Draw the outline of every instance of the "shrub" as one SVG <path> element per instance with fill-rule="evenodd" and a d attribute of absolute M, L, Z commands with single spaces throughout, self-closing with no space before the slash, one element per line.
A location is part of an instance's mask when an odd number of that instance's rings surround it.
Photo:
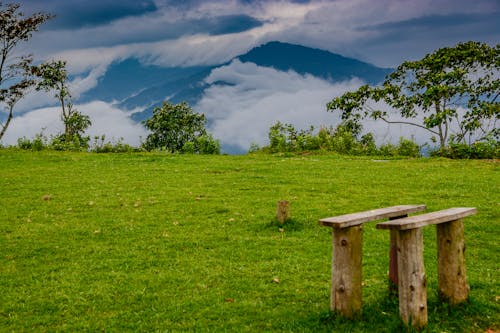
<path fill-rule="evenodd" d="M 55 150 L 66 151 L 88 151 L 89 145 L 90 137 L 77 134 L 71 135 L 61 134 L 51 138 L 49 145 L 49 147 Z"/>
<path fill-rule="evenodd" d="M 117 142 L 107 141 L 105 135 L 99 136 L 95 136 L 94 141 L 90 149 L 90 151 L 97 153 L 121 153 L 134 152 L 140 150 L 127 144 L 123 143 L 123 138 L 120 138 Z"/>
<path fill-rule="evenodd" d="M 412 140 L 401 137 L 399 141 L 399 143 L 397 147 L 397 155 L 401 156 L 412 157 L 420 157 L 421 155 L 420 150 L 421 150 L 419 145 L 417 144 Z"/>
<path fill-rule="evenodd" d="M 29 140 L 27 137 L 18 138 L 17 142 L 17 146 L 19 149 L 36 151 L 40 151 L 48 148 L 47 138 L 41 133 L 37 134 L 33 140 Z"/>
<path fill-rule="evenodd" d="M 220 143 L 217 139 L 216 141 L 211 134 L 207 134 L 197 137 L 194 143 L 194 150 L 201 154 L 209 154 L 216 155 L 220 154 Z"/>
<path fill-rule="evenodd" d="M 486 137 L 485 140 L 477 141 L 471 145 L 468 145 L 464 143 L 451 143 L 444 148 L 437 150 L 431 152 L 431 156 L 438 156 L 445 157 L 453 159 L 496 159 L 500 158 L 500 141 L 496 140 L 492 137 Z"/>

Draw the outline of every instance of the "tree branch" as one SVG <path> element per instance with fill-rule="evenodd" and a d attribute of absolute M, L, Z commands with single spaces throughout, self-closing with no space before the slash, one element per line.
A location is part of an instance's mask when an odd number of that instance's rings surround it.
<path fill-rule="evenodd" d="M 436 135 L 439 135 L 439 133 L 428 128 L 422 125 L 417 124 L 415 123 L 403 121 L 390 121 L 382 117 L 380 117 L 380 119 L 389 124 L 402 124 L 414 126 L 424 129 Z"/>

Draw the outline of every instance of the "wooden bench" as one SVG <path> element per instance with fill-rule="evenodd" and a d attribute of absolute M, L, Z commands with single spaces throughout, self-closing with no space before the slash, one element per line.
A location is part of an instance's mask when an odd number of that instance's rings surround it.
<path fill-rule="evenodd" d="M 361 312 L 362 298 L 361 286 L 362 278 L 362 225 L 367 222 L 385 219 L 394 220 L 408 216 L 408 214 L 426 210 L 426 205 L 401 205 L 333 217 L 325 218 L 319 221 L 320 225 L 325 226 L 332 227 L 333 231 L 332 258 L 332 282 L 330 306 L 331 310 L 339 313 L 346 317 L 351 318 L 356 314 Z M 391 256 L 389 267 L 389 278 L 393 277 L 397 278 L 396 255 L 396 236 L 393 243 L 391 240 Z M 397 280 L 392 282 L 397 284 Z"/>
<path fill-rule="evenodd" d="M 466 277 L 465 256 L 464 226 L 462 221 L 464 217 L 477 213 L 476 208 L 451 208 L 445 210 L 384 222 L 376 225 L 376 229 L 388 229 L 397 233 L 396 240 L 398 255 L 399 305 L 400 315 L 404 323 L 419 328 L 424 327 L 427 323 L 427 300 L 426 281 L 423 254 L 423 242 L 422 227 L 437 224 L 438 266 L 438 291 L 440 298 L 452 304 L 459 304 L 468 298 L 469 288 Z"/>

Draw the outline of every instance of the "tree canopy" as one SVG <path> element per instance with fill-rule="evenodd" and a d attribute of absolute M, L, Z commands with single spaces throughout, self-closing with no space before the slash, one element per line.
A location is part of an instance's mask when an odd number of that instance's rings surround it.
<path fill-rule="evenodd" d="M 27 41 L 32 37 L 32 33 L 38 30 L 40 25 L 52 17 L 51 15 L 44 13 L 36 13 L 27 17 L 20 10 L 20 4 L 9 4 L 5 5 L 0 1 L 0 103 L 1 107 L 7 114 L 7 118 L 4 123 L 0 122 L 0 139 L 4 136 L 13 116 L 13 110 L 16 103 L 23 98 L 28 91 L 36 84 L 33 74 L 33 59 L 31 55 L 20 55 L 16 53 L 16 47 L 19 43 Z"/>
<path fill-rule="evenodd" d="M 34 71 L 39 78 L 39 81 L 37 85 L 37 90 L 51 91 L 56 90 L 55 96 L 59 101 L 61 105 L 61 118 L 65 127 L 65 132 L 61 139 L 66 142 L 76 140 L 85 145 L 89 138 L 83 138 L 83 133 L 91 124 L 90 118 L 77 110 L 74 107 L 71 100 L 71 94 L 67 84 L 67 80 L 66 61 L 49 61 L 51 62 L 43 63 L 34 69 Z"/>
<path fill-rule="evenodd" d="M 500 133 L 497 124 L 500 117 L 500 108 L 498 100 L 500 88 L 500 44 L 492 47 L 484 43 L 471 41 L 440 49 L 427 55 L 421 60 L 404 62 L 392 73 L 388 75 L 382 85 L 373 87 L 368 85 L 361 86 L 357 91 L 344 93 L 327 104 L 328 111 L 340 110 L 342 120 L 357 123 L 368 117 L 392 124 L 397 123 L 420 127 L 428 131 L 439 140 L 440 149 L 450 142 L 470 143 L 492 136 L 498 139 Z M 378 108 L 374 105 L 381 100 L 396 111 L 403 120 L 395 120 L 389 111 Z"/>
<path fill-rule="evenodd" d="M 154 108 L 152 117 L 144 122 L 145 127 L 151 131 L 143 145 L 146 150 L 160 149 L 172 152 L 204 153 L 217 154 L 220 150 L 219 142 L 213 139 L 211 135 L 207 133 L 205 126 L 207 122 L 206 118 L 204 114 L 194 112 L 190 106 L 185 102 L 175 105 L 169 102 L 164 102 L 162 106 Z"/>

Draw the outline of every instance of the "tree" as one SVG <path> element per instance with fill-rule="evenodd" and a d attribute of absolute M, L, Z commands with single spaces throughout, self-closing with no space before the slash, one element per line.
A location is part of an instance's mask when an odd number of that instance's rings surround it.
<path fill-rule="evenodd" d="M 381 86 L 373 87 L 365 85 L 354 92 L 348 92 L 326 104 L 328 111 L 341 110 L 341 119 L 358 123 L 368 117 L 391 124 L 405 124 L 422 128 L 438 137 L 440 148 L 443 149 L 447 143 L 469 143 L 500 134 L 496 124 L 500 116 L 500 109 L 498 100 L 500 85 L 500 44 L 490 48 L 487 44 L 472 41 L 458 44 L 454 47 L 440 49 L 417 61 L 405 61 L 392 73 L 388 75 Z M 376 109 L 372 103 L 381 101 L 398 111 L 403 120 L 391 120 L 389 112 Z M 415 120 L 419 115 L 423 116 L 422 123 Z"/>
<path fill-rule="evenodd" d="M 47 91 L 55 90 L 56 92 L 55 96 L 59 101 L 61 105 L 61 118 L 64 124 L 65 128 L 64 136 L 62 138 L 67 142 L 72 141 L 76 139 L 83 144 L 88 141 L 88 138 L 84 138 L 83 135 L 85 131 L 91 124 L 90 118 L 74 108 L 71 99 L 71 94 L 67 86 L 67 80 L 66 61 L 50 61 L 52 62 L 43 63 L 33 70 L 40 79 L 35 89 Z"/>
<path fill-rule="evenodd" d="M 39 26 L 52 17 L 51 15 L 44 13 L 36 13 L 28 17 L 19 11 L 21 5 L 17 4 L 12 4 L 4 5 L 0 1 L 0 100 L 1 108 L 7 113 L 7 117 L 4 123 L 0 122 L 0 140 L 2 139 L 13 117 L 13 113 L 14 107 L 36 83 L 33 77 L 32 66 L 33 59 L 31 55 L 20 55 L 16 54 L 16 47 L 19 43 L 27 41 L 32 37 L 32 33 L 38 30 Z"/>
<path fill-rule="evenodd" d="M 220 146 L 217 140 L 214 140 L 212 136 L 208 134 L 205 127 L 207 122 L 205 114 L 195 113 L 189 105 L 185 102 L 175 105 L 169 102 L 164 102 L 161 107 L 154 108 L 152 117 L 142 123 L 152 132 L 147 137 L 143 146 L 146 150 L 161 149 L 172 152 L 208 153 L 217 154 L 220 152 Z"/>

